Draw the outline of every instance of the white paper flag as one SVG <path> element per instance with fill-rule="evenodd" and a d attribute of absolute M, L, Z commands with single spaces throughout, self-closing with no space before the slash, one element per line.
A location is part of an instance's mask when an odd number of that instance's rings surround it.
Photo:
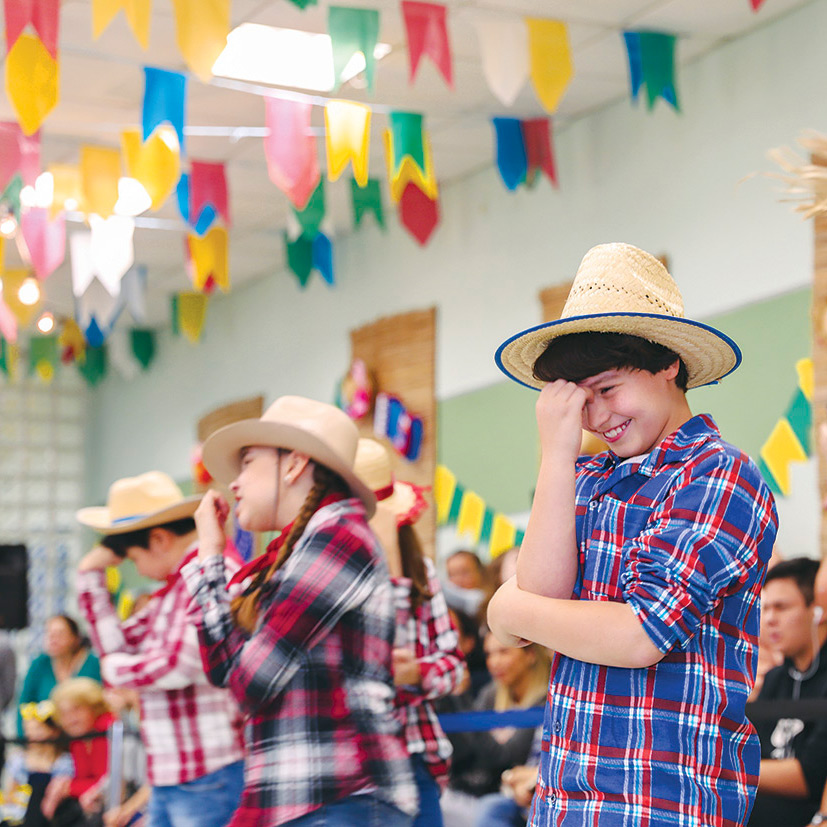
<path fill-rule="evenodd" d="M 512 106 L 529 76 L 530 71 L 527 27 L 522 17 L 483 13 L 475 15 L 474 22 L 478 34 L 484 75 L 491 91 L 505 106 Z"/>

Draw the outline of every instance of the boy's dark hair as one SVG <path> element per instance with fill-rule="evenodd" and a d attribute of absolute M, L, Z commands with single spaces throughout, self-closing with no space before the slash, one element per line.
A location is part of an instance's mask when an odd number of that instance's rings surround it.
<path fill-rule="evenodd" d="M 815 583 L 816 575 L 820 566 L 819 562 L 810 558 L 800 557 L 781 561 L 768 570 L 765 580 L 765 586 L 773 580 L 786 579 L 792 579 L 804 598 L 806 605 L 810 605 L 814 600 L 815 594 Z"/>
<path fill-rule="evenodd" d="M 169 531 L 176 536 L 183 536 L 196 530 L 194 518 L 188 517 L 158 525 L 119 534 L 112 534 L 104 536 L 100 541 L 101 545 L 111 550 L 116 556 L 125 557 L 129 548 L 135 546 L 145 549 L 149 549 L 149 536 L 152 528 L 161 528 Z"/>
<path fill-rule="evenodd" d="M 541 381 L 549 382 L 561 379 L 576 383 L 609 370 L 625 368 L 645 371 L 655 374 L 671 366 L 676 360 L 681 363 L 675 380 L 678 388 L 686 392 L 688 379 L 687 369 L 677 353 L 664 346 L 634 335 L 615 333 L 585 332 L 568 334 L 551 340 L 534 364 L 533 371 L 534 377 Z"/>
<path fill-rule="evenodd" d="M 447 561 L 459 556 L 465 556 L 470 558 L 474 564 L 476 568 L 481 574 L 485 574 L 485 566 L 479 557 L 474 551 L 465 549 L 460 549 L 450 553 L 445 560 Z"/>

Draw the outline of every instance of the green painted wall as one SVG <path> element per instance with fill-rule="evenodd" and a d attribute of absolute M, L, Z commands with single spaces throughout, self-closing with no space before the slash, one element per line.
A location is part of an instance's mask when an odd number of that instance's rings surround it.
<path fill-rule="evenodd" d="M 711 412 L 725 437 L 755 458 L 778 418 L 784 413 L 796 387 L 795 362 L 811 352 L 810 289 L 801 289 L 703 321 L 725 332 L 739 344 L 743 353 L 742 367 L 718 385 L 691 391 L 687 397 L 694 413 Z M 523 512 L 530 507 L 539 454 L 534 414 L 536 394 L 512 382 L 506 381 L 476 391 L 443 400 L 438 404 L 438 461 L 450 469 L 462 485 L 475 491 L 495 510 L 507 513 Z"/>

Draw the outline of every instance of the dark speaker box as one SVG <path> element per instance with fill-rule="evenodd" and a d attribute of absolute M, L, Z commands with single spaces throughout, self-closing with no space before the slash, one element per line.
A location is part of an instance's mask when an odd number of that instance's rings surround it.
<path fill-rule="evenodd" d="M 27 576 L 28 564 L 26 545 L 0 545 L 0 629 L 9 630 L 22 629 L 28 627 L 28 580 Z"/>

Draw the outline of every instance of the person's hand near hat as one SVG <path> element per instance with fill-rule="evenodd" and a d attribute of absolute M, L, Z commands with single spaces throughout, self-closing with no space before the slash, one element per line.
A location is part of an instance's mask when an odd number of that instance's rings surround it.
<path fill-rule="evenodd" d="M 81 560 L 78 566 L 78 571 L 103 570 L 107 568 L 120 565 L 125 558 L 119 557 L 112 550 L 101 545 L 97 545 L 90 550 Z"/>
<path fill-rule="evenodd" d="M 194 515 L 199 540 L 198 545 L 198 557 L 202 560 L 212 556 L 221 555 L 227 542 L 225 526 L 230 512 L 230 508 L 226 500 L 218 491 L 209 490 L 204 495 Z"/>
<path fill-rule="evenodd" d="M 564 380 L 558 380 L 549 383 L 541 390 L 535 407 L 542 453 L 544 458 L 573 465 L 579 456 L 582 439 L 582 421 L 584 408 L 594 394 L 591 390 Z"/>

